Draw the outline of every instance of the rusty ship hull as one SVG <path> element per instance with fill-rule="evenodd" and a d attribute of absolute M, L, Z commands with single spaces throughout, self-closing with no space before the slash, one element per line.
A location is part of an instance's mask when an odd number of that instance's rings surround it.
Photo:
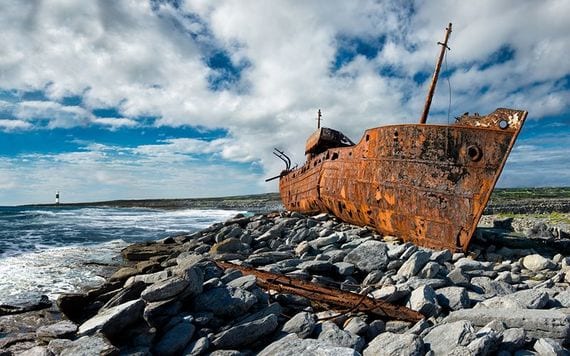
<path fill-rule="evenodd" d="M 328 147 L 307 152 L 307 161 L 299 168 L 281 172 L 279 185 L 282 201 L 287 209 L 304 213 L 328 212 L 347 222 L 363 226 L 370 226 L 383 235 L 392 235 L 421 246 L 456 251 L 466 251 L 476 227 L 511 150 L 526 118 L 527 112 L 519 110 L 498 109 L 487 116 L 463 116 L 451 125 L 404 124 L 384 126 L 368 129 L 357 144 L 345 147 Z M 313 135 L 308 142 L 313 148 L 318 146 L 318 135 Z"/>

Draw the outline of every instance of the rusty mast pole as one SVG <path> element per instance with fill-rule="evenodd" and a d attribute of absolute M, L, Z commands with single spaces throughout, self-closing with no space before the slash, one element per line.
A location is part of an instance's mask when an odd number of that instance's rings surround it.
<path fill-rule="evenodd" d="M 449 23 L 449 25 L 446 29 L 445 39 L 443 43 L 439 42 L 437 43 L 442 46 L 438 60 L 436 63 L 436 66 L 429 89 L 424 108 L 422 115 L 420 119 L 420 124 L 425 124 L 426 122 L 429 111 L 431 104 L 432 98 L 434 93 L 438 78 L 441 67 L 442 62 L 446 49 L 450 49 L 447 45 L 449 36 L 452 31 L 452 23 Z"/>

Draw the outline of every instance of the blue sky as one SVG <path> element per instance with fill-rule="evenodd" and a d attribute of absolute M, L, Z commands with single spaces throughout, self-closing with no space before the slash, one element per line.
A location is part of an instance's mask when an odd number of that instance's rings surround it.
<path fill-rule="evenodd" d="M 118 199 L 173 198 L 233 195 L 277 191 L 276 182 L 265 184 L 264 179 L 281 171 L 281 162 L 271 155 L 272 147 L 280 147 L 301 164 L 305 138 L 314 130 L 316 110 L 323 109 L 324 125 L 340 129 L 357 142 L 365 128 L 394 123 L 414 123 L 418 120 L 443 32 L 448 22 L 453 22 L 449 53 L 428 120 L 442 124 L 448 120 L 449 90 L 451 86 L 451 119 L 467 111 L 485 114 L 500 106 L 529 110 L 529 118 L 502 175 L 499 186 L 570 186 L 570 61 L 566 60 L 570 49 L 570 4 L 566 1 L 432 1 L 216 1 L 78 1 L 64 0 L 20 2 L 7 0 L 0 3 L 1 51 L 0 58 L 0 205 L 52 202 L 57 189 L 65 202 Z"/>

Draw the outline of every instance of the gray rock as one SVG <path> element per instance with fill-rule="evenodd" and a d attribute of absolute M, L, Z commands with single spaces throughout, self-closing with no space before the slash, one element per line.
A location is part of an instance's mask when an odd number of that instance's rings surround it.
<path fill-rule="evenodd" d="M 554 298 L 562 307 L 566 308 L 570 308 L 570 289 L 568 289 L 560 293 Z"/>
<path fill-rule="evenodd" d="M 386 323 L 382 320 L 375 320 L 370 323 L 366 332 L 366 338 L 367 340 L 371 340 L 377 336 L 381 333 L 385 331 Z"/>
<path fill-rule="evenodd" d="M 160 282 L 165 280 L 171 277 L 172 273 L 169 271 L 166 270 L 148 274 L 137 275 L 129 278 L 125 283 L 124 288 L 126 288 L 137 282 L 143 282 L 146 284 L 152 284 Z"/>
<path fill-rule="evenodd" d="M 431 261 L 435 261 L 436 263 L 443 264 L 452 260 L 452 255 L 450 251 L 448 250 L 443 250 L 441 251 L 436 251 L 432 252 L 432 254 L 430 258 Z"/>
<path fill-rule="evenodd" d="M 110 299 L 104 305 L 101 309 L 107 309 L 124 303 L 132 300 L 139 299 L 143 290 L 146 289 L 146 284 L 141 281 L 136 281 L 125 287 L 121 289 Z"/>
<path fill-rule="evenodd" d="M 345 347 L 351 348 L 359 352 L 362 350 L 365 344 L 365 340 L 359 336 L 346 331 L 340 329 L 334 322 L 327 321 L 322 324 L 322 330 L 318 337 L 318 340 L 322 341 L 334 346 Z"/>
<path fill-rule="evenodd" d="M 210 311 L 218 316 L 232 318 L 243 314 L 253 305 L 258 301 L 254 294 L 246 290 L 227 287 L 217 287 L 206 291 L 199 295 L 194 300 L 194 309 L 198 311 Z"/>
<path fill-rule="evenodd" d="M 345 323 L 344 330 L 351 333 L 355 335 L 364 335 L 368 329 L 368 324 L 363 320 L 359 317 L 358 316 L 348 319 Z"/>
<path fill-rule="evenodd" d="M 499 344 L 501 339 L 499 334 L 495 332 L 491 332 L 477 338 L 469 343 L 467 347 L 471 355 L 488 355 L 495 351 Z"/>
<path fill-rule="evenodd" d="M 506 330 L 506 325 L 502 322 L 497 320 L 493 320 L 480 329 L 476 332 L 476 336 L 479 337 L 492 332 L 496 333 L 500 333 Z"/>
<path fill-rule="evenodd" d="M 449 310 L 457 310 L 469 307 L 470 305 L 470 300 L 466 289 L 462 287 L 451 286 L 453 287 L 447 287 L 436 290 L 437 300 L 438 304 L 442 307 Z"/>
<path fill-rule="evenodd" d="M 400 258 L 400 257 L 408 247 L 408 246 L 403 244 L 399 245 L 393 244 L 389 244 L 387 245 L 388 249 L 388 257 L 391 259 L 396 259 Z"/>
<path fill-rule="evenodd" d="M 272 333 L 278 327 L 278 320 L 276 316 L 271 314 L 261 319 L 237 325 L 216 335 L 212 343 L 216 348 L 227 349 L 239 348 L 255 341 L 264 336 Z"/>
<path fill-rule="evenodd" d="M 533 254 L 525 257 L 522 262 L 523 266 L 527 269 L 535 272 L 546 269 L 551 269 L 557 266 L 556 264 L 542 256 L 538 254 Z"/>
<path fill-rule="evenodd" d="M 173 277 L 166 280 L 151 285 L 144 290 L 141 295 L 142 299 L 148 302 L 153 302 L 172 298 L 183 291 L 189 284 L 188 280 L 178 277 Z"/>
<path fill-rule="evenodd" d="M 285 337 L 272 343 L 263 349 L 257 356 L 287 356 L 294 355 L 333 356 L 356 356 L 360 355 L 358 352 L 351 348 L 333 346 L 323 341 L 311 339 L 299 339 L 296 334 L 290 334 Z"/>
<path fill-rule="evenodd" d="M 334 267 L 337 273 L 338 274 L 342 276 L 348 276 L 353 274 L 355 268 L 354 264 L 345 262 L 336 262 L 338 263 L 334 263 Z"/>
<path fill-rule="evenodd" d="M 504 282 L 491 280 L 489 277 L 473 277 L 471 280 L 471 289 L 478 293 L 485 295 L 485 298 L 490 298 L 496 296 L 501 296 L 510 294 L 516 291 L 510 284 Z"/>
<path fill-rule="evenodd" d="M 309 337 L 312 333 L 315 327 L 316 321 L 315 315 L 313 313 L 305 312 L 300 312 L 294 316 L 283 325 L 282 331 L 288 333 L 294 333 L 300 338 L 304 338 Z"/>
<path fill-rule="evenodd" d="M 61 351 L 60 356 L 78 356 L 99 355 L 103 355 L 118 354 L 119 350 L 100 334 L 98 334 L 91 336 L 84 336 L 72 342 L 72 346 Z"/>
<path fill-rule="evenodd" d="M 53 339 L 48 343 L 47 347 L 48 351 L 53 355 L 60 355 L 63 351 L 63 350 L 74 347 L 74 342 L 68 339 Z"/>
<path fill-rule="evenodd" d="M 463 273 L 460 268 L 456 268 L 447 274 L 447 277 L 451 283 L 455 284 L 454 285 L 466 287 L 470 285 L 470 278 Z"/>
<path fill-rule="evenodd" d="M 241 241 L 240 239 L 233 237 L 234 238 L 229 238 L 217 243 L 213 244 L 209 252 L 209 253 L 213 255 L 217 254 L 232 253 L 242 253 L 248 250 L 249 246 Z"/>
<path fill-rule="evenodd" d="M 47 347 L 41 346 L 36 346 L 32 348 L 22 352 L 18 353 L 19 356 L 51 356 L 51 354 Z"/>
<path fill-rule="evenodd" d="M 534 345 L 534 350 L 538 352 L 542 356 L 559 356 L 566 355 L 564 356 L 570 355 L 570 352 L 561 346 L 559 343 L 552 339 L 546 338 L 538 339 Z"/>
<path fill-rule="evenodd" d="M 182 353 L 185 356 L 198 356 L 203 354 L 207 351 L 210 346 L 209 338 L 204 336 L 190 343 Z"/>
<path fill-rule="evenodd" d="M 458 268 L 464 271 L 484 270 L 484 267 L 480 261 L 472 260 L 474 259 L 467 258 L 463 257 L 465 258 L 461 258 L 456 262 L 455 263 L 455 268 Z"/>
<path fill-rule="evenodd" d="M 394 356 L 405 355 L 416 356 L 424 355 L 424 344 L 422 340 L 419 336 L 412 334 L 397 334 L 386 332 L 379 335 L 371 341 L 363 352 L 363 356 Z"/>
<path fill-rule="evenodd" d="M 318 238 L 310 242 L 311 247 L 315 248 L 313 249 L 318 249 L 324 246 L 330 245 L 336 243 L 340 241 L 343 234 L 339 232 L 335 232 L 327 236 Z"/>
<path fill-rule="evenodd" d="M 406 260 L 411 257 L 411 255 L 417 251 L 418 249 L 418 247 L 417 246 L 410 243 L 405 243 L 407 244 L 403 244 L 407 247 L 400 257 L 400 259 L 405 260 Z"/>
<path fill-rule="evenodd" d="M 384 276 L 384 272 L 380 271 L 372 271 L 365 277 L 361 284 L 361 285 L 366 286 L 374 285 L 378 283 L 382 278 Z"/>
<path fill-rule="evenodd" d="M 393 303 L 402 300 L 406 298 L 410 295 L 411 291 L 409 287 L 405 286 L 399 286 L 389 285 L 383 287 L 379 289 L 374 290 L 371 294 L 373 298 L 377 299 L 381 299 L 385 301 Z"/>
<path fill-rule="evenodd" d="M 288 251 L 267 251 L 269 252 L 264 252 L 250 255 L 245 261 L 245 262 L 253 266 L 268 265 L 266 264 L 276 263 L 276 262 L 294 257 L 292 253 Z"/>
<path fill-rule="evenodd" d="M 315 274 L 321 274 L 325 273 L 325 274 L 330 272 L 333 270 L 333 266 L 330 262 L 326 261 L 314 260 L 312 261 L 307 261 L 302 263 L 297 266 L 297 268 L 310 273 Z"/>
<path fill-rule="evenodd" d="M 386 332 L 399 333 L 403 333 L 408 331 L 411 326 L 411 323 L 406 321 L 396 320 L 390 320 L 385 323 L 385 330 Z"/>
<path fill-rule="evenodd" d="M 435 292 L 431 287 L 427 286 L 423 286 L 414 290 L 411 294 L 406 306 L 413 310 L 417 311 L 428 317 L 432 316 L 436 316 L 440 313 L 441 309 L 437 302 L 437 296 Z"/>
<path fill-rule="evenodd" d="M 147 304 L 144 309 L 143 316 L 148 325 L 160 329 L 169 322 L 172 317 L 176 316 L 182 307 L 182 303 L 178 300 L 174 299 L 173 300 L 169 300 L 150 303 Z"/>
<path fill-rule="evenodd" d="M 154 348 L 154 353 L 158 355 L 176 355 L 182 352 L 190 341 L 195 331 L 195 327 L 188 319 L 183 319 L 182 321 L 175 325 L 163 335 L 159 342 L 158 342 Z"/>
<path fill-rule="evenodd" d="M 181 271 L 181 277 L 188 282 L 187 286 L 183 291 L 183 296 L 188 297 L 195 296 L 199 294 L 203 291 L 204 273 L 199 267 L 193 266 L 185 269 Z"/>
<path fill-rule="evenodd" d="M 475 339 L 475 333 L 472 324 L 468 321 L 462 320 L 460 321 L 441 324 L 436 326 L 425 335 L 423 339 L 424 343 L 429 346 L 432 351 L 437 355 L 444 355 L 458 346 L 466 346 Z"/>
<path fill-rule="evenodd" d="M 491 298 L 479 304 L 486 307 L 505 308 L 541 309 L 546 307 L 546 306 L 550 300 L 549 294 L 543 289 L 530 289 L 516 292 L 512 294 L 500 297 Z"/>
<path fill-rule="evenodd" d="M 229 286 L 235 288 L 240 288 L 248 290 L 251 290 L 256 284 L 256 277 L 252 275 L 244 275 L 246 276 L 239 277 L 226 284 Z"/>
<path fill-rule="evenodd" d="M 426 264 L 418 274 L 418 277 L 422 278 L 427 279 L 435 278 L 440 272 L 442 268 L 440 264 L 436 262 L 431 261 Z"/>
<path fill-rule="evenodd" d="M 562 343 L 565 340 L 570 340 L 570 316 L 562 310 L 516 309 L 488 308 L 476 308 L 474 309 L 465 309 L 452 312 L 445 320 L 446 322 L 463 321 L 469 320 L 476 326 L 483 326 L 493 320 L 498 320 L 503 322 L 507 328 L 522 328 L 526 331 L 527 335 L 533 338 L 551 338 Z"/>
<path fill-rule="evenodd" d="M 97 329 L 106 335 L 113 335 L 120 332 L 130 325 L 142 318 L 143 310 L 145 304 L 143 300 L 137 299 L 105 310 L 86 321 L 79 327 L 78 333 L 81 335 L 94 333 Z"/>
<path fill-rule="evenodd" d="M 359 269 L 366 272 L 370 272 L 374 270 L 383 270 L 386 266 L 388 262 L 387 249 L 386 244 L 378 241 L 369 240 L 364 242 L 354 249 L 344 258 L 344 262 L 352 263 Z"/>
<path fill-rule="evenodd" d="M 39 327 L 36 331 L 36 336 L 40 339 L 46 340 L 44 339 L 66 338 L 70 338 L 78 329 L 77 325 L 69 321 L 66 320 L 53 324 Z"/>
<path fill-rule="evenodd" d="M 407 279 L 417 274 L 427 263 L 430 259 L 432 253 L 422 250 L 418 250 L 411 255 L 409 259 L 407 259 L 404 263 L 399 269 L 396 276 Z"/>
<path fill-rule="evenodd" d="M 522 328 L 511 328 L 502 332 L 502 343 L 500 344 L 500 348 L 507 351 L 512 352 L 523 348 L 526 342 L 526 331 Z"/>

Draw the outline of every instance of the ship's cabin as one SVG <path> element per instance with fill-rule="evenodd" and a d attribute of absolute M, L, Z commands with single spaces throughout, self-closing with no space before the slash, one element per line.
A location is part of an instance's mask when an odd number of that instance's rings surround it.
<path fill-rule="evenodd" d="M 318 129 L 307 139 L 306 144 L 305 152 L 307 159 L 309 159 L 331 148 L 346 147 L 356 145 L 350 139 L 341 132 L 330 128 L 323 127 Z"/>

